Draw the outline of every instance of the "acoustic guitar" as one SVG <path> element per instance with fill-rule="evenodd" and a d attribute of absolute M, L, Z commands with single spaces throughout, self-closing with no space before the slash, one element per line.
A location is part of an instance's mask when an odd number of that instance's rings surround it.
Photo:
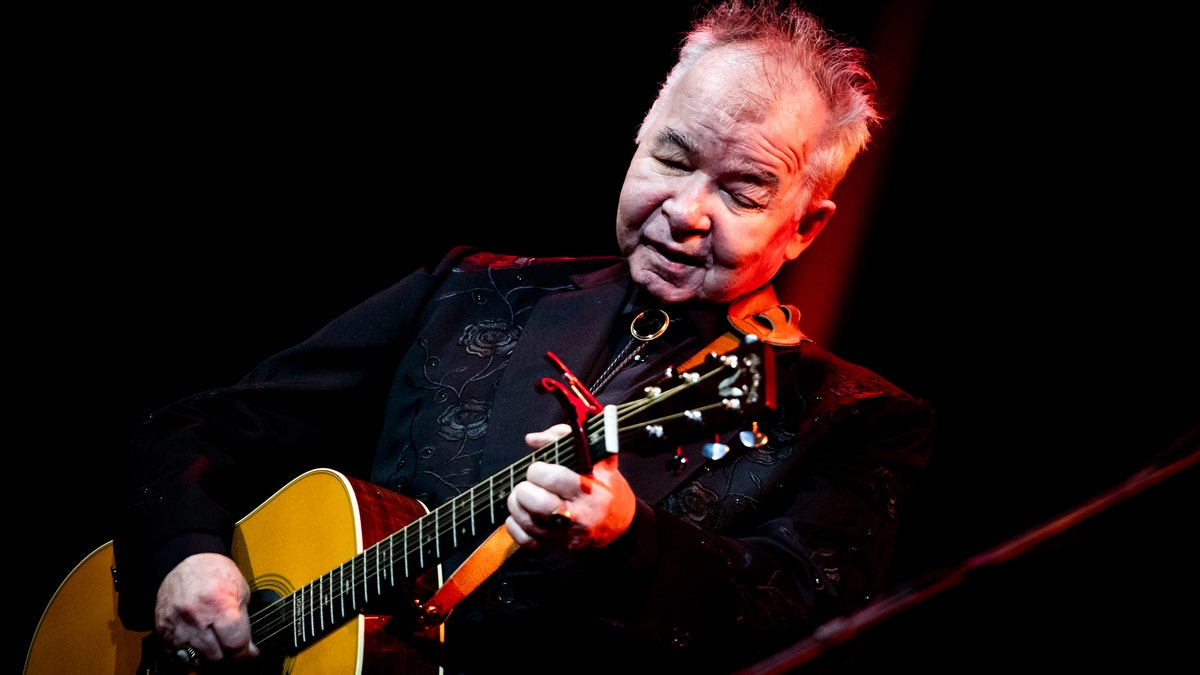
<path fill-rule="evenodd" d="M 431 511 L 420 502 L 329 469 L 314 469 L 295 478 L 235 525 L 232 555 L 252 589 L 251 631 L 264 656 L 249 664 L 215 672 L 311 675 L 385 673 L 437 673 L 444 615 L 431 617 L 422 604 L 442 585 L 441 563 L 458 552 L 471 550 L 504 523 L 507 497 L 534 461 L 556 463 L 586 473 L 595 459 L 616 449 L 652 452 L 749 423 L 751 414 L 774 406 L 773 360 L 766 345 L 750 336 L 726 354 L 712 353 L 695 369 L 681 373 L 669 368 L 659 385 L 648 389 L 645 396 L 601 412 L 557 381 L 546 377 L 541 383 L 576 407 L 578 423 L 574 433 L 545 445 Z M 116 613 L 119 587 L 111 540 L 85 557 L 59 586 L 41 617 L 26 657 L 25 675 L 173 675 L 193 672 L 168 652 L 152 633 L 126 630 Z M 406 602 L 389 604 L 388 614 L 373 614 L 374 603 L 400 595 Z"/>

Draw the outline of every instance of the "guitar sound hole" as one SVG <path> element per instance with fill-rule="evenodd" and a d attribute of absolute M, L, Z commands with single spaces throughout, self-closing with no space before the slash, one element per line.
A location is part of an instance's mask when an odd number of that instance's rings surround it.
<path fill-rule="evenodd" d="M 269 589 L 261 589 L 252 592 L 250 596 L 249 608 L 251 615 L 280 600 L 282 597 L 277 591 Z"/>
<path fill-rule="evenodd" d="M 231 667 L 227 670 L 217 670 L 223 675 L 279 675 L 284 673 L 284 663 L 285 655 L 277 641 L 258 639 L 258 644 L 261 654 L 260 658 L 249 664 L 240 664 Z M 265 608 L 281 600 L 283 596 L 279 592 L 269 589 L 259 589 L 252 592 L 250 596 L 249 610 L 252 617 Z"/>

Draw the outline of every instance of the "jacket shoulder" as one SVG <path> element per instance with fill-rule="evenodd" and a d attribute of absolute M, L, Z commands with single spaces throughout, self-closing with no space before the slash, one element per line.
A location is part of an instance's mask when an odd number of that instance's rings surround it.
<path fill-rule="evenodd" d="M 458 247 L 447 254 L 440 266 L 444 267 L 449 266 L 459 271 L 478 272 L 489 270 L 498 270 L 528 268 L 536 267 L 546 271 L 557 270 L 565 274 L 576 274 L 587 273 L 613 266 L 622 262 L 621 258 L 613 256 L 565 257 L 544 257 L 522 256 L 490 252 L 471 247 Z"/>
<path fill-rule="evenodd" d="M 818 390 L 844 401 L 878 399 L 890 400 L 914 398 L 911 394 L 870 368 L 847 360 L 812 342 L 806 342 L 794 348 L 778 351 L 777 363 L 798 379 L 808 383 L 808 388 Z"/>

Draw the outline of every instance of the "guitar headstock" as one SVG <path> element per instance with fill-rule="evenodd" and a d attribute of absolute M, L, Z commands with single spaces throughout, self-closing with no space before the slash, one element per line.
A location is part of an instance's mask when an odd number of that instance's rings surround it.
<path fill-rule="evenodd" d="M 740 427 L 755 426 L 754 416 L 762 411 L 775 409 L 774 360 L 770 345 L 749 334 L 735 347 L 723 353 L 709 353 L 700 364 L 685 371 L 668 369 L 659 383 L 645 390 L 645 396 L 617 406 L 620 448 L 660 450 L 662 445 L 674 446 Z M 588 425 L 589 446 L 602 446 L 603 427 L 595 422 L 602 416 L 598 415 Z"/>
<path fill-rule="evenodd" d="M 658 383 L 645 389 L 645 396 L 616 406 L 600 407 L 576 379 L 559 361 L 566 383 L 543 377 L 542 386 L 560 396 L 565 407 L 575 411 L 574 429 L 568 436 L 547 444 L 528 457 L 526 461 L 540 460 L 569 466 L 582 474 L 590 471 L 593 460 L 606 454 L 628 451 L 650 454 L 743 427 L 742 436 L 756 446 L 767 441 L 758 431 L 754 415 L 775 407 L 774 359 L 770 346 L 752 335 L 747 335 L 738 344 L 723 352 L 713 351 L 685 370 L 668 368 Z M 711 452 L 706 448 L 705 454 L 714 459 L 725 453 L 715 447 Z M 616 444 L 608 443 L 612 428 L 616 430 Z"/>

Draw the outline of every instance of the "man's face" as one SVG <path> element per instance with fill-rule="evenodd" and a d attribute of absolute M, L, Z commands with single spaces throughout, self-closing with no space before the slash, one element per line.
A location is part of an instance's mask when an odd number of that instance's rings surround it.
<path fill-rule="evenodd" d="M 796 257 L 811 242 L 833 211 L 834 203 L 824 200 L 807 209 L 798 200 L 805 195 L 802 180 L 812 141 L 825 122 L 826 109 L 810 83 L 770 90 L 763 88 L 761 58 L 742 47 L 722 47 L 703 56 L 678 84 L 670 97 L 650 119 L 628 169 L 620 195 L 616 222 L 618 245 L 629 262 L 633 278 L 666 304 L 693 301 L 724 303 L 768 283 L 783 263 Z"/>

